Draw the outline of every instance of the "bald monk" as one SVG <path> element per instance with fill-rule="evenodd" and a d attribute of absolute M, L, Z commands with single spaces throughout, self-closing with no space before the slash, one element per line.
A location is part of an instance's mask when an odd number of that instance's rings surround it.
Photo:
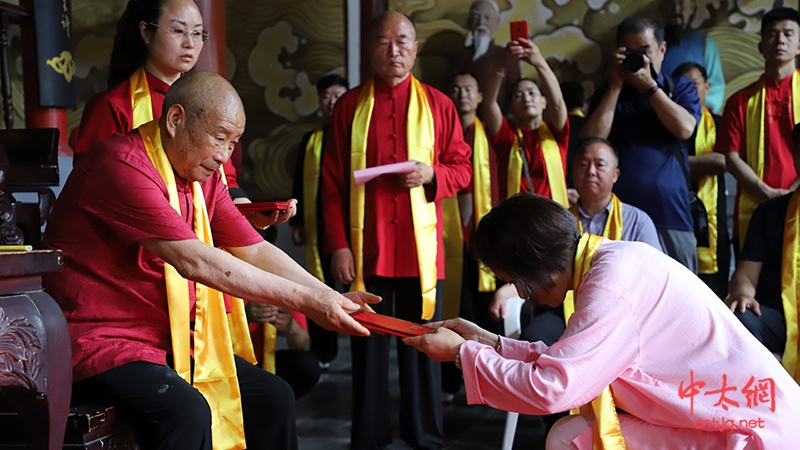
<path fill-rule="evenodd" d="M 356 289 L 366 289 L 385 298 L 376 311 L 419 323 L 439 319 L 442 311 L 441 293 L 444 274 L 443 227 L 441 200 L 452 196 L 469 184 L 471 175 L 470 148 L 464 141 L 458 114 L 451 100 L 439 91 L 421 83 L 411 75 L 418 46 L 414 24 L 402 14 L 391 12 L 378 16 L 370 25 L 368 35 L 374 77 L 342 96 L 336 105 L 322 163 L 322 176 L 326 253 L 332 255 L 332 273 L 336 279 Z M 354 338 L 352 343 L 354 403 L 351 448 L 355 450 L 384 448 L 392 439 L 388 390 L 390 337 L 372 336 L 368 338 Z M 414 448 L 440 449 L 443 445 L 440 365 L 413 349 L 398 344 L 398 361 L 401 391 L 401 438 Z M 356 169 L 415 160 L 415 170 L 409 174 L 385 175 L 351 191 L 352 172 Z"/>
<path fill-rule="evenodd" d="M 97 144 L 102 151 L 89 151 L 71 174 L 55 206 L 44 239 L 47 247 L 64 251 L 64 270 L 47 276 L 43 283 L 67 316 L 72 345 L 75 399 L 116 405 L 131 417 L 140 449 L 212 449 L 231 449 L 297 449 L 292 389 L 284 381 L 252 364 L 255 360 L 249 341 L 232 338 L 248 331 L 240 299 L 225 305 L 221 292 L 302 312 L 324 327 L 343 333 L 364 336 L 370 334 L 347 314 L 378 298 L 359 291 L 342 296 L 317 280 L 278 249 L 263 240 L 234 206 L 218 170 L 228 159 L 245 126 L 245 115 L 241 101 L 233 87 L 217 74 L 193 71 L 175 82 L 166 95 L 161 118 Z"/>

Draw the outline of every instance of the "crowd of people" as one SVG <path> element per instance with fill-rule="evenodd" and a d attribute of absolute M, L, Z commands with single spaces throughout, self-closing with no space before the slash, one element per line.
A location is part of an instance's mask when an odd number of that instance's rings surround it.
<path fill-rule="evenodd" d="M 663 0 L 662 18 L 636 14 L 621 21 L 604 75 L 607 83 L 587 99 L 579 82 L 558 79 L 534 41 L 522 36 L 502 47 L 493 43 L 501 12 L 493 0 L 477 0 L 470 7 L 467 38 L 444 93 L 412 75 L 418 47 L 415 23 L 397 11 L 380 14 L 364 30 L 372 76 L 353 88 L 340 75 L 326 75 L 316 82 L 322 122 L 300 142 L 289 211 L 241 215 L 234 204 L 250 201 L 237 184 L 231 160 L 247 121 L 238 92 L 218 74 L 191 70 L 208 36 L 194 0 L 131 0 L 118 25 L 109 74 L 109 90 L 90 98 L 73 141 L 76 164 L 52 212 L 43 243 L 64 253 L 64 271 L 46 275 L 44 285 L 66 314 L 72 340 L 75 400 L 114 404 L 130 416 L 140 448 L 232 449 L 297 448 L 293 401 L 310 390 L 337 354 L 338 333 L 351 335 L 353 403 L 351 449 L 382 449 L 392 442 L 389 345 L 396 345 L 400 387 L 400 438 L 415 450 L 444 448 L 442 408 L 464 384 L 469 402 L 546 417 L 549 448 L 789 448 L 800 436 L 792 421 L 800 415 L 798 312 L 800 252 L 800 197 L 794 198 L 800 170 L 800 80 L 795 61 L 800 52 L 800 11 L 776 8 L 762 16 L 760 50 L 766 64 L 759 80 L 725 100 L 722 67 L 714 38 L 689 28 L 698 6 L 695 0 Z M 364 309 L 432 327 L 428 334 L 402 340 L 368 331 L 350 316 Z M 305 245 L 305 268 L 263 238 L 257 230 L 289 220 L 295 245 Z M 413 160 L 413 170 L 355 184 L 353 171 Z M 728 413 L 725 392 L 740 389 L 735 427 L 715 431 L 698 426 Z M 502 338 L 501 318 L 521 313 L 523 328 L 520 340 Z M 737 189 L 732 235 L 728 229 L 725 172 L 735 177 Z M 527 300 L 522 313 L 506 307 L 512 295 Z M 521 77 L 521 64 L 531 65 L 538 79 Z M 284 334 L 288 349 L 276 349 L 276 335 Z M 721 380 L 722 390 L 697 394 Z M 761 420 L 766 426 L 738 426 Z"/>

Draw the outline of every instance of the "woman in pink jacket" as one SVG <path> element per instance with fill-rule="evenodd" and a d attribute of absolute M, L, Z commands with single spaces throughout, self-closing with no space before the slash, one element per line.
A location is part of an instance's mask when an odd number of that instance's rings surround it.
<path fill-rule="evenodd" d="M 439 323 L 433 333 L 404 340 L 439 361 L 455 361 L 463 370 L 468 402 L 526 414 L 545 415 L 587 406 L 580 413 L 559 420 L 548 437 L 547 448 L 592 449 L 593 440 L 603 441 L 604 448 L 631 448 L 668 449 L 789 449 L 800 443 L 800 388 L 772 354 L 752 336 L 704 283 L 677 262 L 644 243 L 612 241 L 589 235 L 579 236 L 574 217 L 554 201 L 529 194 L 520 194 L 507 200 L 484 217 L 477 231 L 477 250 L 480 258 L 498 277 L 515 284 L 521 298 L 553 306 L 561 304 L 569 290 L 574 290 L 574 312 L 561 339 L 551 346 L 502 338 L 460 318 Z"/>

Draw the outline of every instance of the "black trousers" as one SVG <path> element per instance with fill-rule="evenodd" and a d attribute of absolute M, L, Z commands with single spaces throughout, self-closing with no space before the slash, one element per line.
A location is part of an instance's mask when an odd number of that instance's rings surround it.
<path fill-rule="evenodd" d="M 531 342 L 541 341 L 547 345 L 551 346 L 560 339 L 566 329 L 566 324 L 564 318 L 563 305 L 554 308 L 546 305 L 535 305 L 532 311 L 526 305 L 523 309 L 521 315 L 522 331 L 519 339 Z"/>
<path fill-rule="evenodd" d="M 546 305 L 536 305 L 531 309 L 526 304 L 521 313 L 522 330 L 520 340 L 532 342 L 541 341 L 548 346 L 552 345 L 560 339 L 566 329 L 566 324 L 564 318 L 563 305 L 554 308 Z M 545 426 L 545 435 L 549 432 L 557 420 L 568 415 L 568 412 L 563 412 L 542 416 L 542 420 Z"/>
<path fill-rule="evenodd" d="M 443 445 L 443 434 L 441 392 L 441 365 L 417 350 L 402 343 L 399 339 L 392 336 L 374 333 L 368 338 L 352 337 L 353 422 L 351 432 L 351 446 L 352 450 L 380 449 L 390 444 L 392 440 L 389 393 L 389 347 L 391 340 L 396 342 L 401 397 L 400 402 L 400 437 L 413 448 L 441 449 Z M 422 304 L 419 278 L 393 278 L 373 277 L 365 280 L 366 290 L 382 297 L 382 302 L 371 306 L 379 313 L 389 315 L 417 323 L 425 323 L 421 318 Z M 432 321 L 440 320 L 443 284 L 440 280 L 437 284 L 436 310 Z"/>
<path fill-rule="evenodd" d="M 338 333 L 327 330 L 314 322 L 309 318 L 307 323 L 310 340 L 310 350 L 317 358 L 321 363 L 329 363 L 338 355 Z M 321 263 L 325 284 L 336 290 L 336 283 L 331 271 L 331 257 L 321 257 Z"/>
<path fill-rule="evenodd" d="M 116 406 L 131 419 L 137 442 L 141 450 L 158 449 L 212 450 L 211 414 L 208 404 L 202 394 L 179 376 L 172 367 L 143 362 L 131 362 L 73 384 L 73 401 L 107 404 Z M 265 449 L 281 449 L 296 450 L 298 445 L 294 412 L 295 399 L 289 385 L 280 378 L 257 367 L 236 356 L 236 366 L 241 394 L 246 441 L 248 450 Z"/>
<path fill-rule="evenodd" d="M 275 352 L 275 363 L 276 375 L 288 383 L 293 390 L 295 399 L 299 399 L 308 393 L 317 384 L 321 374 L 321 370 L 319 365 L 319 361 L 314 354 L 309 351 L 280 350 Z"/>
<path fill-rule="evenodd" d="M 485 330 L 495 333 L 502 333 L 502 327 L 500 322 L 494 320 L 489 313 L 489 308 L 494 292 L 479 292 L 479 278 L 480 268 L 474 256 L 464 247 L 463 256 L 462 286 L 460 302 L 459 316 L 476 324 Z M 452 362 L 442 363 L 442 390 L 451 393 L 456 393 L 460 389 L 462 381 L 462 373 Z"/>
<path fill-rule="evenodd" d="M 786 323 L 784 315 L 781 311 L 767 306 L 760 305 L 761 316 L 756 316 L 752 310 L 748 309 L 743 313 L 735 312 L 735 314 L 742 323 L 761 343 L 765 345 L 770 352 L 782 354 L 785 350 L 786 340 Z"/>

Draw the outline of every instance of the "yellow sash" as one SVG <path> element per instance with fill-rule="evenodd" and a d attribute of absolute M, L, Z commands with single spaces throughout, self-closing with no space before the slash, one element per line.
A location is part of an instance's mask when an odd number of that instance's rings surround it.
<path fill-rule="evenodd" d="M 229 321 L 247 329 L 243 306 L 240 300 L 231 298 L 233 319 L 227 319 L 222 293 L 197 283 L 194 330 L 194 374 L 191 369 L 189 294 L 186 281 L 169 263 L 164 265 L 175 371 L 184 379 L 200 391 L 208 402 L 212 413 L 212 436 L 215 450 L 246 448 L 239 388 L 236 373 Z M 174 172 L 162 145 L 158 121 L 152 121 L 138 128 L 149 157 L 162 177 L 167 187 L 171 206 L 180 214 L 180 209 Z M 210 224 L 202 189 L 198 182 L 192 182 L 192 190 L 194 211 L 193 228 L 201 242 L 213 246 Z M 253 362 L 253 351 L 250 345 L 249 355 L 241 355 Z"/>
<path fill-rule="evenodd" d="M 759 178 L 763 180 L 764 168 L 764 143 L 765 103 L 766 92 L 764 75 L 762 76 L 754 87 L 753 92 L 748 101 L 747 107 L 745 129 L 747 149 L 746 161 Z M 762 201 L 740 188 L 738 203 L 738 231 L 740 243 L 744 241 L 749 221 L 754 210 Z M 796 70 L 792 74 L 791 86 L 792 90 L 792 111 L 794 124 L 800 123 L 800 76 Z"/>
<path fill-rule="evenodd" d="M 129 88 L 132 105 L 133 129 L 137 128 L 146 123 L 151 122 L 154 118 L 152 108 L 152 102 L 144 66 L 140 66 L 129 78 Z"/>
<path fill-rule="evenodd" d="M 421 319 L 430 320 L 436 310 L 437 259 L 438 244 L 436 203 L 427 201 L 423 185 L 409 190 L 423 304 Z M 425 93 L 421 83 L 411 75 L 411 88 L 407 120 L 407 132 L 408 160 L 415 160 L 433 167 L 435 136 L 433 116 Z M 358 100 L 352 126 L 351 141 L 351 170 L 354 171 L 366 168 L 367 141 L 370 122 L 375 100 L 374 93 L 374 81 L 370 80 L 364 84 Z M 365 193 L 365 184 L 356 188 L 354 176 L 351 175 L 350 198 L 350 226 L 351 246 L 355 261 L 356 276 L 351 285 L 351 291 L 364 290 L 363 263 L 363 244 Z"/>
<path fill-rule="evenodd" d="M 305 151 L 303 173 L 303 203 L 305 235 L 306 269 L 313 275 L 321 281 L 325 282 L 323 274 L 318 245 L 317 214 L 317 195 L 319 184 L 321 155 L 324 142 L 324 135 L 323 126 L 319 125 L 313 132 L 306 146 Z"/>
<path fill-rule="evenodd" d="M 781 275 L 782 300 L 787 331 L 787 337 L 782 359 L 783 366 L 796 381 L 800 384 L 800 339 L 798 339 L 798 312 L 800 300 L 800 256 L 800 195 L 797 190 L 792 196 L 786 214 L 783 242 L 782 270 Z"/>
<path fill-rule="evenodd" d="M 622 220 L 622 204 L 616 195 L 612 193 L 611 196 L 611 206 L 604 228 L 602 237 L 613 240 L 622 240 L 623 221 Z M 582 225 L 579 209 L 578 202 L 571 207 L 570 210 L 576 218 L 579 232 L 583 235 L 584 231 Z"/>
<path fill-rule="evenodd" d="M 545 122 L 542 122 L 538 130 L 538 136 L 545 164 L 545 168 L 552 199 L 565 207 L 569 207 L 569 203 L 565 178 L 565 170 L 557 142 Z M 522 158 L 521 148 L 523 140 L 523 131 L 517 128 L 517 136 L 512 147 L 509 158 L 507 193 L 507 198 L 519 192 L 522 179 L 524 164 Z"/>
<path fill-rule="evenodd" d="M 593 448 L 600 450 L 616 450 L 625 449 L 626 447 L 610 386 L 602 391 L 600 395 L 589 404 L 582 407 L 578 410 L 572 410 L 571 414 L 595 414 L 595 424 L 593 428 Z M 590 268 L 595 254 L 603 239 L 599 236 L 584 234 L 579 241 L 575 258 L 573 292 L 577 292 L 583 279 Z"/>
<path fill-rule="evenodd" d="M 452 197 L 442 201 L 444 224 L 445 267 L 443 319 L 459 317 L 462 282 L 463 258 L 463 239 L 462 223 L 457 194 Z M 481 219 L 492 209 L 490 157 L 488 140 L 483 125 L 479 119 L 475 117 L 472 166 L 473 165 L 473 219 L 476 229 Z M 479 270 L 478 292 L 492 292 L 496 290 L 494 274 L 485 270 Z"/>
<path fill-rule="evenodd" d="M 709 247 L 698 247 L 697 252 L 700 274 L 712 274 L 718 272 L 717 252 L 718 238 L 718 182 L 716 174 L 702 178 L 698 183 L 698 197 L 704 204 L 707 212 L 709 229 Z M 699 156 L 712 153 L 716 140 L 716 128 L 713 117 L 708 108 L 704 108 L 698 128 L 695 143 L 695 155 Z"/>
<path fill-rule="evenodd" d="M 277 329 L 272 323 L 262 323 L 263 340 L 262 343 L 262 368 L 271 373 L 276 373 L 275 358 L 277 334 Z"/>

